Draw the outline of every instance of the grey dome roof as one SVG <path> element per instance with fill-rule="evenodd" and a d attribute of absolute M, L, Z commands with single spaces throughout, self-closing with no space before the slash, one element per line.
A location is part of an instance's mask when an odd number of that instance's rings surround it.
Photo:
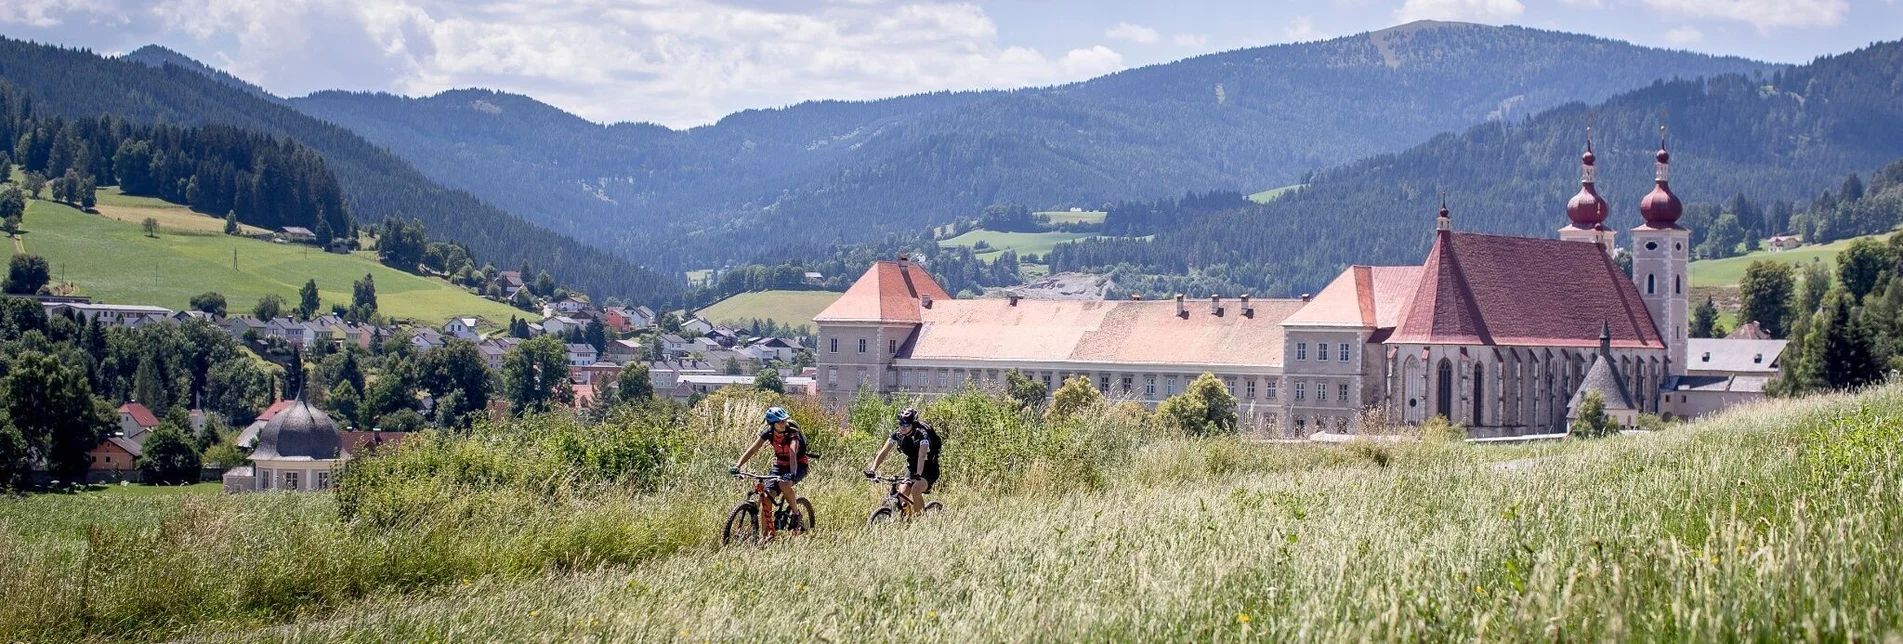
<path fill-rule="evenodd" d="M 253 454 L 253 458 L 298 458 L 303 457 L 320 460 L 341 458 L 341 437 L 337 425 L 326 413 L 314 408 L 300 399 L 274 416 L 259 432 L 258 441 Z"/>

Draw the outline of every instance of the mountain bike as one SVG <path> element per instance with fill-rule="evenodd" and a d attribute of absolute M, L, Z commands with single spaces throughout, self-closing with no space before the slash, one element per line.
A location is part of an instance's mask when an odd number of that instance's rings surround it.
<path fill-rule="evenodd" d="M 899 486 L 909 480 L 903 477 L 891 476 L 870 477 L 871 481 L 888 483 L 889 487 L 888 495 L 879 506 L 871 512 L 868 518 L 868 525 L 875 525 L 892 520 L 896 517 L 910 517 L 916 514 L 929 514 L 944 510 L 944 506 L 936 501 L 927 502 L 921 512 L 911 512 L 911 500 L 899 491 Z"/>
<path fill-rule="evenodd" d="M 746 499 L 734 507 L 726 520 L 722 538 L 723 546 L 739 543 L 764 543 L 783 531 L 797 535 L 816 526 L 815 514 L 810 502 L 804 498 L 798 499 L 799 515 L 797 519 L 775 488 L 781 477 L 740 472 L 734 475 L 736 479 L 754 480 L 754 486 L 748 493 Z"/>

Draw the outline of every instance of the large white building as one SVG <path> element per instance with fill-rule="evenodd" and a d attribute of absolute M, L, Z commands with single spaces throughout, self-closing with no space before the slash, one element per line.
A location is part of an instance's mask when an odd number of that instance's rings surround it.
<path fill-rule="evenodd" d="M 1723 396 L 1710 394 L 1711 378 L 1688 378 L 1688 231 L 1677 224 L 1683 208 L 1668 184 L 1669 155 L 1661 143 L 1655 185 L 1637 207 L 1645 223 L 1630 231 L 1633 270 L 1629 277 L 1614 260 L 1616 232 L 1604 226 L 1610 206 L 1597 194 L 1591 145 L 1582 156 L 1582 181 L 1557 240 L 1456 232 L 1444 205 L 1435 221 L 1433 249 L 1419 266 L 1351 266 L 1313 299 L 1212 298 L 1208 301 L 953 299 L 924 269 L 904 259 L 878 262 L 815 319 L 820 334 L 817 389 L 827 401 L 840 405 L 861 390 L 939 394 L 974 384 L 997 384 L 1013 369 L 1055 387 L 1070 376 L 1085 376 L 1108 395 L 1152 404 L 1179 392 L 1201 373 L 1215 374 L 1238 399 L 1245 424 L 1287 435 L 1356 430 L 1363 422 L 1416 423 L 1438 415 L 1465 425 L 1474 436 L 1563 433 L 1578 402 L 1588 391 L 1602 394 L 1613 417 L 1630 424 L 1641 412 L 1666 417 L 1697 415 L 1762 395 L 1763 377 L 1725 379 Z M 1779 345 L 1754 348 L 1761 363 L 1775 364 Z M 1710 348 L 1732 340 L 1698 340 Z"/>

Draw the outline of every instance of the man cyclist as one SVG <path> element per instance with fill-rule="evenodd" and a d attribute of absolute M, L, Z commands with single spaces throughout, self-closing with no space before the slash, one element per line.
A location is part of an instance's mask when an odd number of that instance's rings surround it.
<path fill-rule="evenodd" d="M 750 446 L 730 470 L 734 474 L 738 474 L 744 464 L 763 446 L 771 446 L 774 454 L 774 464 L 769 475 L 779 478 L 776 488 L 789 508 L 797 525 L 805 525 L 804 518 L 799 516 L 799 507 L 794 485 L 807 475 L 809 464 L 806 440 L 796 424 L 784 408 L 775 406 L 765 410 L 766 429 L 762 431 L 755 443 Z"/>
<path fill-rule="evenodd" d="M 898 430 L 891 434 L 887 442 L 872 459 L 865 473 L 868 478 L 875 478 L 879 467 L 895 447 L 907 457 L 906 481 L 900 487 L 900 492 L 906 496 L 914 512 L 924 507 L 922 496 L 930 492 L 940 474 L 940 457 L 941 440 L 933 428 L 918 420 L 917 409 L 906 408 L 897 417 Z"/>

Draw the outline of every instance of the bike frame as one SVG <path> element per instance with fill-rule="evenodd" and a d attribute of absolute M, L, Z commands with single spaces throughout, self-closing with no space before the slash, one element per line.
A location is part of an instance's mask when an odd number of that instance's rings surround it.
<path fill-rule="evenodd" d="M 772 537 L 778 530 L 773 520 L 774 515 L 784 504 L 783 496 L 766 483 L 781 481 L 779 477 L 758 475 L 742 472 L 735 476 L 754 480 L 754 488 L 749 492 L 748 501 L 754 502 L 759 514 L 759 528 L 763 539 Z"/>
<path fill-rule="evenodd" d="M 893 504 L 902 516 L 910 516 L 913 512 L 912 504 L 909 498 L 900 492 L 899 487 L 907 480 L 901 477 L 887 476 L 880 476 L 873 480 L 887 483 L 889 487 L 886 503 Z"/>

